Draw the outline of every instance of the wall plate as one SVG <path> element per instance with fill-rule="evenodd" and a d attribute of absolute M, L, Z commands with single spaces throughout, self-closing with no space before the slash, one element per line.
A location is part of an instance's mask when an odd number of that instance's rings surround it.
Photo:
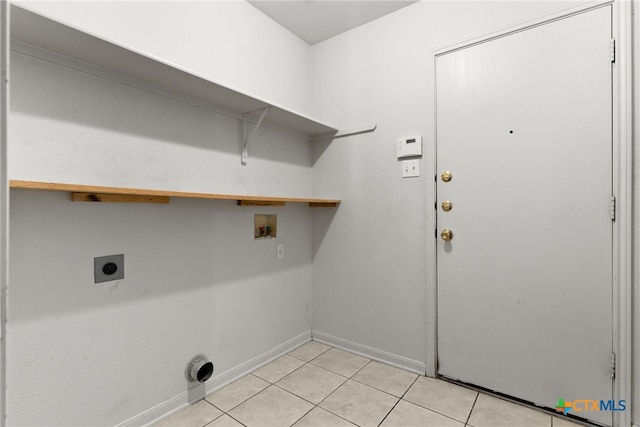
<path fill-rule="evenodd" d="M 402 160 L 402 177 L 404 178 L 415 177 L 419 177 L 419 159 L 414 159 L 412 160 Z"/>
<path fill-rule="evenodd" d="M 118 255 L 104 256 L 94 258 L 94 283 L 98 283 L 116 280 L 124 279 L 124 257 L 123 253 Z"/>

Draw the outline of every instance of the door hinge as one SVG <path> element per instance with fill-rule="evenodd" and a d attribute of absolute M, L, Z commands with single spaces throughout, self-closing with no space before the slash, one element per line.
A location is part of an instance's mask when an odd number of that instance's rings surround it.
<path fill-rule="evenodd" d="M 613 64 L 615 61 L 615 55 L 616 51 L 615 44 L 615 39 L 611 39 L 610 42 L 610 60 Z"/>
<path fill-rule="evenodd" d="M 611 376 L 613 378 L 615 378 L 616 370 L 616 355 L 615 353 L 611 353 L 610 358 Z"/>
<path fill-rule="evenodd" d="M 611 220 L 615 221 L 616 217 L 616 197 L 614 196 L 612 196 L 610 202 L 610 214 Z"/>

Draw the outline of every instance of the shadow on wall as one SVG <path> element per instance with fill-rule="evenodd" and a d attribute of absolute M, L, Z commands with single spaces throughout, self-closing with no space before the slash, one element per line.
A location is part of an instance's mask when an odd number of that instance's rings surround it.
<path fill-rule="evenodd" d="M 315 259 L 317 254 L 324 240 L 336 214 L 340 208 L 340 204 L 336 209 L 315 209 L 313 213 L 313 222 L 312 259 Z"/>
<path fill-rule="evenodd" d="M 15 190 L 11 192 L 10 278 L 12 307 L 21 307 L 12 311 L 12 321 L 28 320 L 57 313 L 86 310 L 194 291 L 200 288 L 222 287 L 227 298 L 242 301 L 256 283 L 264 282 L 265 292 L 273 281 L 298 283 L 305 280 L 304 267 L 311 264 L 311 210 L 305 205 L 293 205 L 285 207 L 241 207 L 230 201 L 188 200 L 174 199 L 167 205 L 70 202 L 67 193 Z M 125 257 L 125 279 L 94 284 L 93 257 L 123 253 Z M 277 213 L 279 220 L 279 238 L 254 241 L 253 222 L 254 213 Z M 285 259 L 276 260 L 276 243 L 286 243 Z"/>
<path fill-rule="evenodd" d="M 155 142 L 185 146 L 212 151 L 240 155 L 242 120 L 218 113 L 137 88 L 43 61 L 18 53 L 12 53 L 12 83 L 11 112 L 17 114 L 16 120 L 30 120 L 26 124 L 16 123 L 22 132 L 14 137 L 19 144 L 39 139 L 38 125 L 42 126 L 42 118 L 50 119 L 47 125 L 58 141 L 64 141 L 68 132 L 86 128 L 94 128 L 96 134 L 105 133 L 104 137 L 81 141 L 89 147 L 93 144 L 103 144 L 105 139 L 115 142 L 133 140 L 137 144 L 147 144 Z M 300 150 L 296 150 L 294 142 L 301 145 L 298 137 L 262 127 L 258 134 L 258 139 L 266 139 L 265 144 L 253 144 L 250 156 L 266 160 L 308 166 L 308 157 Z M 32 126 L 30 117 L 37 126 Z"/>
<path fill-rule="evenodd" d="M 325 152 L 334 140 L 335 139 L 331 136 L 324 137 L 318 138 L 314 141 L 312 153 L 312 165 L 315 165 Z M 337 143 L 341 142 L 339 139 Z"/>

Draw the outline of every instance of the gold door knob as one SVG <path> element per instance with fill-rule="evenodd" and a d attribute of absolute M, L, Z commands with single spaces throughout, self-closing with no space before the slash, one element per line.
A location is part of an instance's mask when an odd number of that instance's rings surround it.
<path fill-rule="evenodd" d="M 441 173 L 441 178 L 443 182 L 447 182 L 451 181 L 452 177 L 452 175 L 450 171 L 445 171 Z"/>
<path fill-rule="evenodd" d="M 442 202 L 441 206 L 443 210 L 443 211 L 448 212 L 452 209 L 453 206 L 451 201 L 447 200 L 446 200 Z"/>
<path fill-rule="evenodd" d="M 453 234 L 452 230 L 448 229 L 444 229 L 441 233 L 441 238 L 445 241 L 451 241 L 453 238 Z"/>

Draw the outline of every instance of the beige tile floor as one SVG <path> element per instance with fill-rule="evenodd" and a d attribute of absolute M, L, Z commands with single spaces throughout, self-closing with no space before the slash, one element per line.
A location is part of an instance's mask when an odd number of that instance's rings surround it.
<path fill-rule="evenodd" d="M 315 341 L 311 341 L 179 412 L 160 422 L 157 427 L 343 427 L 414 427 L 447 426 L 454 427 L 514 427 L 576 427 L 580 425 L 557 417 L 443 381 L 421 376 L 325 345 Z"/>

